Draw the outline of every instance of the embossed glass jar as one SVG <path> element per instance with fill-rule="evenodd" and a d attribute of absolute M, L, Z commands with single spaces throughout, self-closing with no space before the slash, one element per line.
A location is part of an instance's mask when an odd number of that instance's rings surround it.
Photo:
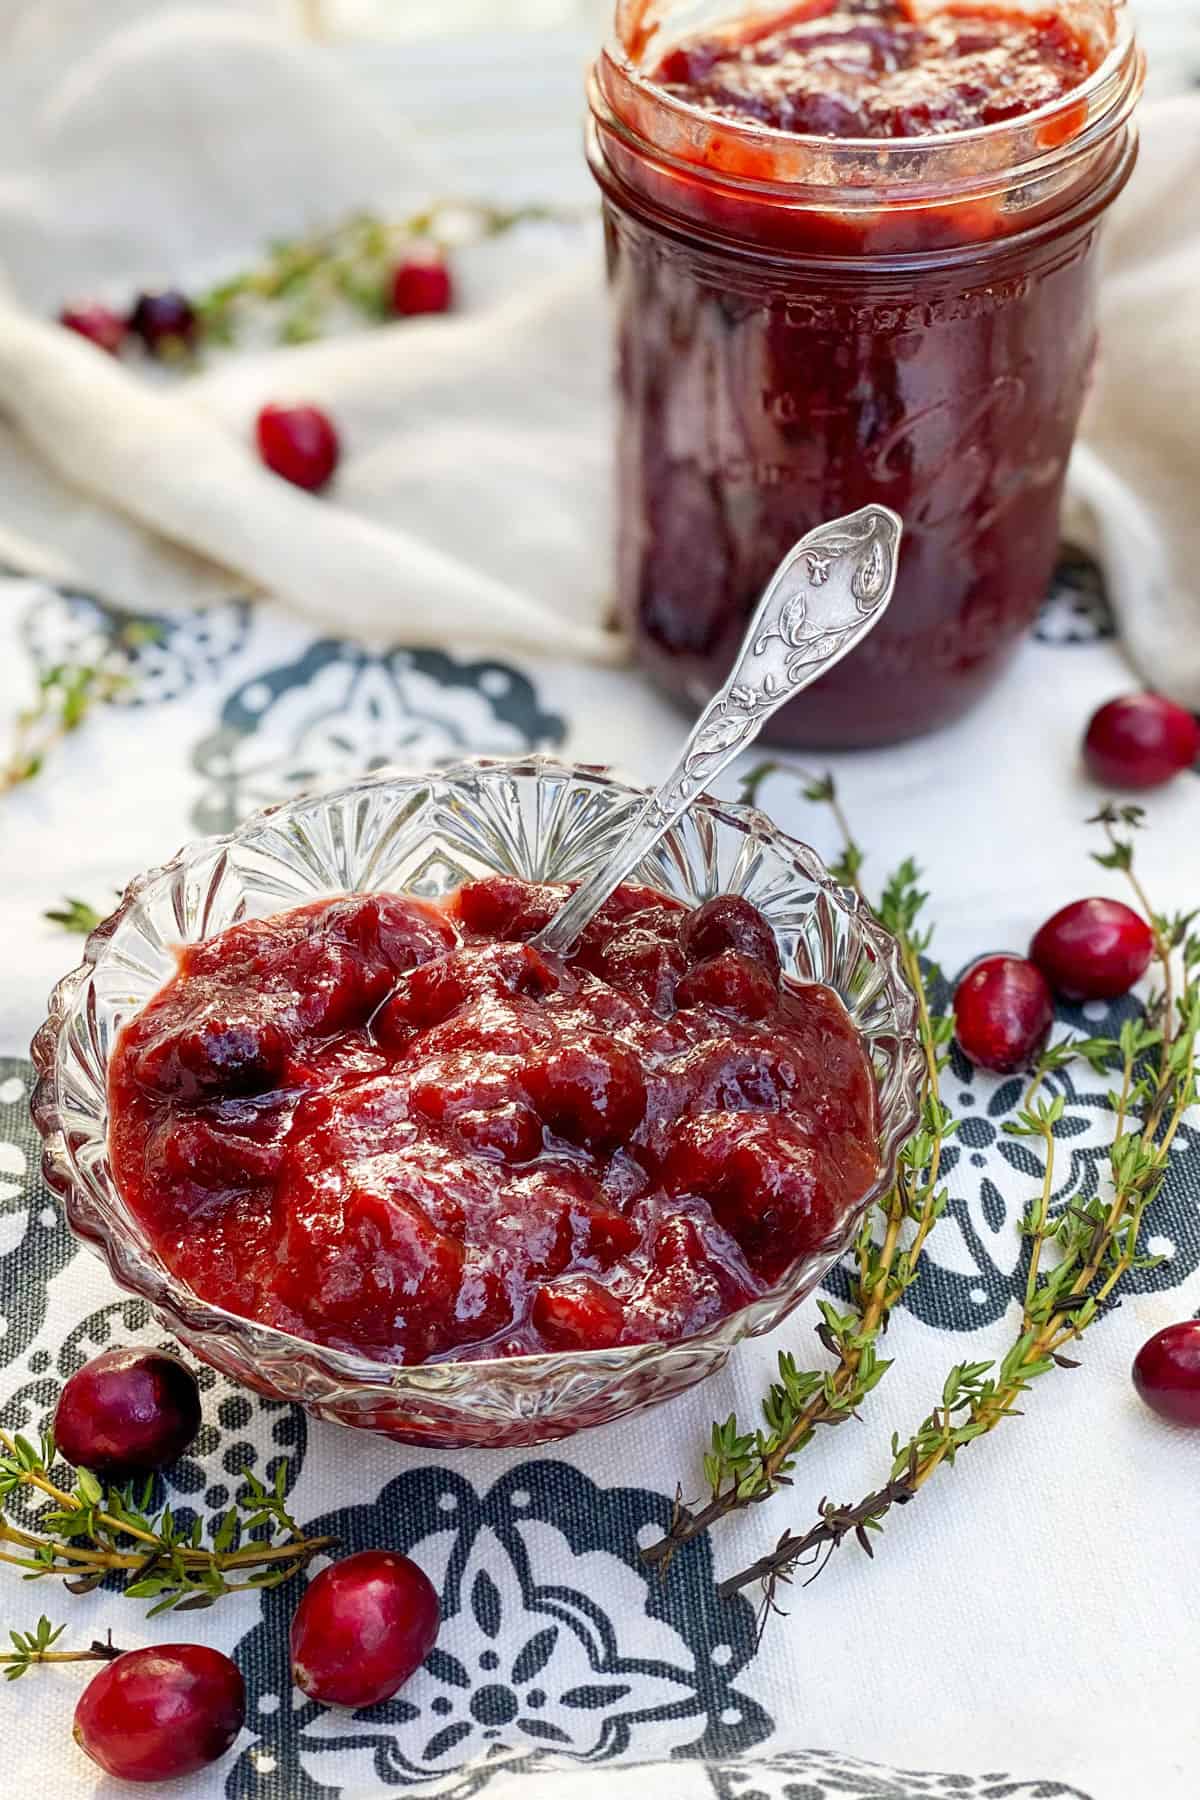
<path fill-rule="evenodd" d="M 779 742 L 829 746 L 883 744 L 956 719 L 992 683 L 1034 617 L 1054 565 L 1063 482 L 1095 352 L 1096 243 L 1102 216 L 1129 178 L 1137 150 L 1131 117 L 1143 68 L 1122 0 L 1064 0 L 1058 9 L 1093 49 L 1095 72 L 1067 97 L 1015 121 L 936 137 L 883 141 L 802 137 L 717 117 L 663 91 L 647 78 L 675 36 L 737 15 L 739 8 L 687 0 L 626 0 L 590 81 L 589 161 L 604 194 L 617 338 L 618 585 L 622 614 L 653 677 L 690 707 L 702 703 L 724 679 L 750 612 L 773 568 L 795 539 L 821 521 L 877 501 L 896 509 L 906 526 L 897 596 L 872 638 L 767 728 Z"/>

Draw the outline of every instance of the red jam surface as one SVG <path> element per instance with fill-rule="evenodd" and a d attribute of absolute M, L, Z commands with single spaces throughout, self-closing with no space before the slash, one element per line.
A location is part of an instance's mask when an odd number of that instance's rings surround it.
<path fill-rule="evenodd" d="M 905 522 L 896 593 L 888 614 L 863 645 L 767 726 L 778 742 L 836 747 L 889 743 L 955 720 L 992 685 L 1035 617 L 1053 575 L 1065 473 L 1094 358 L 1098 220 L 1132 168 L 1133 142 L 1118 124 L 1083 155 L 1069 147 L 1090 115 L 1075 93 L 1095 59 L 1056 14 L 950 4 L 923 15 L 900 0 L 832 0 L 794 10 L 780 23 L 682 42 L 634 85 L 602 56 L 593 88 L 592 167 L 605 193 L 617 337 L 618 603 L 646 669 L 692 710 L 722 684 L 767 579 L 799 538 L 819 524 L 876 502 L 891 506 Z M 1034 154 L 1018 127 L 1029 110 L 1055 100 L 1038 133 L 1040 164 L 1063 163 L 1035 181 L 1003 161 Z M 960 152 L 962 128 L 991 126 L 988 146 Z M 679 101 L 705 110 L 699 125 Z"/>
<path fill-rule="evenodd" d="M 832 991 L 783 979 L 774 935 L 761 914 L 740 898 L 719 897 L 694 912 L 645 887 L 618 888 L 568 961 L 546 960 L 525 942 L 559 907 L 568 889 L 495 878 L 466 885 L 443 908 L 397 895 L 349 896 L 238 926 L 181 953 L 178 973 L 122 1033 L 111 1060 L 110 1151 L 119 1187 L 170 1269 L 210 1302 L 331 1346 L 401 1363 L 678 1339 L 703 1331 L 778 1281 L 797 1258 L 823 1244 L 877 1175 L 877 1096 L 865 1047 Z"/>
<path fill-rule="evenodd" d="M 970 129 L 1020 117 L 1064 96 L 1086 79 L 1094 65 L 1082 43 L 1059 17 L 968 7 L 915 13 L 900 0 L 812 0 L 762 32 L 687 42 L 666 55 L 653 79 L 686 102 L 734 119 L 758 123 L 786 133 L 847 138 L 903 138 Z"/>

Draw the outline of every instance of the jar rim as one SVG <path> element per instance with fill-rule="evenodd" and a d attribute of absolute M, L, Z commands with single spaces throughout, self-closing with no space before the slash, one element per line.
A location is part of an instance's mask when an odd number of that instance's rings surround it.
<path fill-rule="evenodd" d="M 1145 64 L 1126 0 L 1107 0 L 1113 29 L 1109 49 L 1085 82 L 1022 117 L 955 131 L 895 139 L 822 137 L 731 118 L 690 103 L 652 80 L 617 36 L 611 37 L 594 64 L 589 85 L 590 104 L 598 126 L 622 136 L 628 147 L 695 181 L 706 176 L 750 197 L 796 203 L 808 188 L 823 207 L 833 200 L 853 206 L 982 197 L 1059 171 L 1093 151 L 1127 123 L 1143 87 Z M 762 173 L 773 162 L 780 172 Z"/>

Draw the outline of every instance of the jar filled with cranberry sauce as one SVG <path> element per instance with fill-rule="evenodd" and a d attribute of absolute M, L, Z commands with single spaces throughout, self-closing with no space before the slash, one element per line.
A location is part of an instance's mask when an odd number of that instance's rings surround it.
<path fill-rule="evenodd" d="M 788 548 L 814 525 L 875 501 L 894 507 L 906 525 L 898 587 L 889 614 L 860 649 L 778 716 L 768 731 L 787 744 L 835 747 L 891 743 L 955 720 L 992 684 L 1033 619 L 1054 568 L 1063 482 L 1096 348 L 1097 237 L 1103 216 L 1130 176 L 1137 149 L 1131 117 L 1143 74 L 1123 0 L 810 0 L 782 9 L 681 0 L 625 0 L 590 80 L 589 158 L 604 197 L 615 311 L 618 406 L 618 583 L 622 615 L 653 678 L 688 707 L 699 707 L 724 680 L 761 589 Z"/>

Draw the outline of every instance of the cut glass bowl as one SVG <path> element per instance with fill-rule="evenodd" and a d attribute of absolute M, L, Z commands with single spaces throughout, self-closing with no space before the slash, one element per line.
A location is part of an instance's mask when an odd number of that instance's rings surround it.
<path fill-rule="evenodd" d="M 39 1076 L 32 1109 L 44 1142 L 43 1169 L 76 1234 L 103 1257 L 118 1284 L 146 1298 L 163 1324 L 194 1353 L 265 1396 L 299 1403 L 318 1416 L 434 1447 L 527 1445 L 560 1438 L 672 1397 L 719 1369 L 740 1339 L 774 1330 L 809 1293 L 849 1245 L 866 1210 L 893 1179 L 899 1149 L 916 1124 L 923 1065 L 914 998 L 901 973 L 898 947 L 854 893 L 836 884 L 812 850 L 788 837 L 761 812 L 702 796 L 639 869 L 635 877 L 693 907 L 720 891 L 745 894 L 773 923 L 788 973 L 835 989 L 869 1047 L 879 1086 L 881 1174 L 822 1249 L 798 1262 L 777 1286 L 701 1335 L 681 1341 L 493 1360 L 400 1367 L 324 1346 L 228 1312 L 197 1296 L 164 1266 L 114 1184 L 108 1153 L 107 1068 L 119 1030 L 176 971 L 175 947 L 208 938 L 236 922 L 346 891 L 407 891 L 434 898 L 481 874 L 503 872 L 534 881 L 581 880 L 605 859 L 643 795 L 603 770 L 532 757 L 517 761 L 478 759 L 420 774 L 386 771 L 258 813 L 228 836 L 199 842 L 132 882 L 116 912 L 90 935 L 82 965 L 58 984 L 32 1050 Z"/>

